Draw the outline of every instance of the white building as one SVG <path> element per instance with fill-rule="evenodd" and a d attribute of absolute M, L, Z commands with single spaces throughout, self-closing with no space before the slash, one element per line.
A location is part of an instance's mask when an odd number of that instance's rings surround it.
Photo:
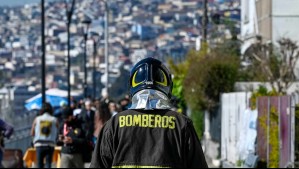
<path fill-rule="evenodd" d="M 249 47 L 256 41 L 256 37 L 258 34 L 259 33 L 257 20 L 256 5 L 255 0 L 241 0 L 241 36 L 243 43 L 241 50 L 242 54 L 244 54 Z"/>
<path fill-rule="evenodd" d="M 242 53 L 245 53 L 246 51 L 256 39 L 256 36 L 260 36 L 262 38 L 262 42 L 266 43 L 270 42 L 275 43 L 282 38 L 289 38 L 295 41 L 299 42 L 299 36 L 298 32 L 299 22 L 299 9 L 298 11 L 299 1 L 297 0 L 241 0 L 242 21 L 241 24 L 241 36 L 244 43 L 242 47 Z"/>
<path fill-rule="evenodd" d="M 299 42 L 299 35 L 298 31 L 299 25 L 299 11 L 297 8 L 299 5 L 299 0 L 241 0 L 241 12 L 242 10 L 241 19 L 242 17 L 241 26 L 241 38 L 243 42 L 241 49 L 241 53 L 243 54 L 257 41 L 257 37 L 261 38 L 262 43 L 275 43 L 282 38 L 288 38 L 296 42 Z M 297 78 L 299 78 L 299 64 L 298 62 L 295 71 Z"/>

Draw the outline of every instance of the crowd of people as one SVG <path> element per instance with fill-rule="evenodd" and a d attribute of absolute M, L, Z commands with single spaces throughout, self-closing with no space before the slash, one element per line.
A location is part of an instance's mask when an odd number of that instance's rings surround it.
<path fill-rule="evenodd" d="M 61 146 L 61 168 L 84 168 L 84 163 L 91 163 L 92 154 L 100 132 L 105 123 L 112 117 L 121 112 L 127 110 L 131 102 L 128 96 L 118 102 L 115 102 L 106 98 L 101 100 L 88 98 L 83 100 L 77 101 L 73 98 L 69 108 L 66 102 L 62 102 L 60 105 L 61 107 L 54 112 L 53 108 L 50 103 L 44 103 L 40 112 L 32 124 L 31 134 L 33 137 L 33 145 L 36 149 L 37 165 L 38 168 L 51 168 L 52 164 L 52 158 L 55 146 Z M 45 160 L 47 164 L 43 164 Z"/>
<path fill-rule="evenodd" d="M 61 102 L 59 109 L 54 110 L 50 103 L 43 103 L 42 107 L 39 113 L 32 123 L 31 134 L 33 138 L 32 144 L 36 151 L 37 168 L 51 168 L 53 157 L 56 152 L 56 146 L 61 147 L 60 154 L 60 161 L 57 165 L 62 168 L 85 168 L 86 162 L 92 168 L 192 168 L 208 168 L 200 141 L 193 125 L 192 120 L 182 114 L 175 111 L 171 100 L 173 83 L 171 74 L 162 62 L 153 58 L 146 58 L 137 63 L 132 70 L 130 74 L 130 97 L 128 96 L 118 102 L 110 101 L 106 95 L 101 99 L 94 99 L 88 98 L 78 101 L 72 99 L 69 105 L 65 102 Z M 13 132 L 13 128 L 6 123 L 0 120 L 0 127 L 3 137 L 9 138 Z M 0 149 L 0 162 L 3 153 Z"/>
<path fill-rule="evenodd" d="M 48 103 L 44 103 L 40 113 L 33 122 L 31 133 L 33 137 L 33 144 L 36 149 L 38 165 L 37 168 L 43 168 L 46 160 L 46 167 L 51 168 L 53 154 L 55 146 L 61 146 L 61 160 L 60 167 L 65 168 L 84 168 L 84 163 L 90 163 L 91 168 L 188 168 L 208 168 L 200 142 L 192 122 L 189 118 L 177 112 L 173 111 L 173 106 L 171 102 L 173 84 L 171 75 L 168 69 L 164 66 L 162 62 L 153 58 L 146 58 L 135 65 L 130 74 L 130 97 L 126 97 L 118 103 L 111 101 L 104 96 L 102 100 L 98 99 L 93 100 L 89 98 L 77 102 L 73 99 L 69 108 L 66 103 L 61 103 L 61 108 L 54 113 L 52 106 Z"/>

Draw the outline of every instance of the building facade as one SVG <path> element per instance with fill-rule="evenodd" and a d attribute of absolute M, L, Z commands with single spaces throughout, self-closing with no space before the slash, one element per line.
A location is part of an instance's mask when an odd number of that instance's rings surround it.
<path fill-rule="evenodd" d="M 242 49 L 242 53 L 245 53 L 248 48 L 255 42 L 257 36 L 259 36 L 263 43 L 275 43 L 282 38 L 289 38 L 295 41 L 299 41 L 298 26 L 299 28 L 299 10 L 296 9 L 299 5 L 299 0 L 241 0 L 242 21 L 241 24 L 241 36 L 244 43 Z"/>

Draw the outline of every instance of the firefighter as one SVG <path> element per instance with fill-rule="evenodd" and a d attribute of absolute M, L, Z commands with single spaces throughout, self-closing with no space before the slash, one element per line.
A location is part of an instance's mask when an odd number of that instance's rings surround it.
<path fill-rule="evenodd" d="M 132 105 L 130 109 L 116 115 L 106 123 L 99 136 L 97 144 L 92 159 L 91 168 L 144 168 L 159 168 L 163 167 L 178 168 L 188 167 L 193 168 L 208 168 L 201 145 L 191 120 L 183 115 L 173 111 L 171 111 L 172 107 L 170 101 L 172 90 L 172 79 L 168 69 L 158 60 L 151 58 L 147 58 L 137 63 L 132 70 L 130 76 L 130 92 L 132 99 Z"/>

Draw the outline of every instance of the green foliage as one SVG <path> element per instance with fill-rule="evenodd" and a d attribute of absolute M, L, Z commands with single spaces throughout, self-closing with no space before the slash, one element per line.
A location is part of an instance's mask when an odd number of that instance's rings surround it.
<path fill-rule="evenodd" d="M 203 44 L 203 50 L 202 50 L 199 52 L 192 50 L 187 54 L 187 58 L 184 62 L 177 64 L 176 65 L 172 59 L 168 60 L 168 64 L 170 68 L 172 74 L 174 75 L 173 80 L 173 95 L 179 100 L 178 105 L 179 111 L 183 112 L 187 107 L 186 101 L 185 98 L 185 93 L 186 93 L 184 89 L 185 89 L 184 85 L 185 79 L 189 71 L 190 64 L 195 61 L 200 59 L 201 57 L 205 55 L 208 48 L 207 45 Z"/>
<path fill-rule="evenodd" d="M 222 44 L 215 48 L 211 49 L 205 44 L 202 45 L 202 50 L 200 51 L 191 50 L 188 54 L 185 62 L 176 65 L 171 59 L 168 63 L 170 67 L 171 71 L 174 76 L 173 81 L 174 84 L 173 95 L 180 99 L 179 106 L 182 110 L 187 107 L 186 102 L 192 111 L 191 117 L 194 123 L 197 133 L 201 137 L 203 133 L 204 115 L 203 111 L 211 109 L 219 103 L 221 93 L 234 91 L 234 83 L 238 80 L 240 63 L 239 56 L 239 47 L 240 43 L 235 38 Z"/>
<path fill-rule="evenodd" d="M 266 96 L 279 96 L 279 94 L 275 91 L 271 91 L 271 92 L 267 90 L 267 88 L 263 86 L 259 86 L 259 89 L 253 93 L 250 99 L 250 103 L 251 107 L 252 110 L 256 109 L 257 105 L 255 104 L 257 104 L 257 100 L 259 97 Z"/>
<path fill-rule="evenodd" d="M 186 108 L 186 102 L 184 98 L 184 91 L 183 84 L 186 74 L 186 73 L 188 70 L 188 61 L 186 61 L 182 63 L 176 65 L 173 60 L 169 60 L 168 62 L 171 71 L 174 76 L 173 79 L 173 96 L 175 96 L 178 100 L 178 104 L 179 112 L 183 112 Z"/>
<path fill-rule="evenodd" d="M 241 167 L 244 163 L 244 161 L 242 160 L 238 160 L 236 163 L 237 168 L 238 167 Z"/>
<path fill-rule="evenodd" d="M 193 122 L 196 132 L 198 135 L 199 139 L 202 139 L 204 128 L 204 112 L 202 111 L 193 111 L 191 115 L 191 118 Z"/>
<path fill-rule="evenodd" d="M 205 44 L 200 52 L 194 51 L 190 51 L 187 57 L 188 58 L 188 62 L 187 66 L 188 70 L 184 79 L 183 83 L 184 97 L 192 111 L 192 115 L 191 117 L 195 124 L 197 133 L 201 137 L 203 133 L 204 113 L 197 113 L 206 110 L 210 110 L 214 107 L 219 103 L 221 93 L 228 92 L 232 92 L 234 89 L 234 85 L 238 78 L 238 71 L 240 63 L 238 58 L 233 53 L 235 52 L 228 52 L 226 47 L 220 46 L 213 49 L 209 49 L 209 53 L 207 53 L 208 49 Z"/>
<path fill-rule="evenodd" d="M 248 67 L 241 69 L 240 68 L 239 75 L 239 81 L 246 82 L 250 82 L 254 81 L 265 82 L 267 81 L 267 76 L 263 73 L 262 72 L 261 68 L 259 67 L 257 63 L 253 63 L 253 64 L 248 66 Z"/>
<path fill-rule="evenodd" d="M 220 44 L 219 43 L 219 47 L 218 45 L 214 50 L 219 51 L 223 54 L 224 52 L 226 55 L 233 56 L 240 56 L 241 54 L 240 47 L 241 49 L 241 40 L 240 42 L 237 38 L 237 34 L 233 35 L 231 39 L 227 40 L 224 40 L 224 43 Z"/>
<path fill-rule="evenodd" d="M 232 64 L 228 62 L 226 63 L 222 61 L 217 59 L 218 60 L 212 60 L 208 72 L 206 79 L 205 93 L 209 98 L 210 99 L 217 102 L 219 101 L 220 95 L 221 93 L 226 92 L 233 91 L 234 89 L 234 85 L 237 79 L 238 68 L 236 64 Z M 231 58 L 226 59 L 230 61 Z"/>
<path fill-rule="evenodd" d="M 279 116 L 277 110 L 274 108 L 272 108 L 270 112 L 270 135 L 269 137 L 270 143 L 269 143 L 271 147 L 271 152 L 269 155 L 269 167 L 272 168 L 279 168 L 279 158 L 280 160 L 279 145 L 280 141 L 279 140 Z"/>
<path fill-rule="evenodd" d="M 279 119 L 278 110 L 277 112 L 276 108 L 272 107 L 270 111 L 270 124 L 268 127 L 267 123 L 268 125 L 267 115 L 260 117 L 259 119 L 261 126 L 261 127 L 264 131 L 264 133 L 267 133 L 269 126 L 270 131 L 268 136 L 270 141 L 269 143 L 271 147 L 271 151 L 269 154 L 269 162 L 268 167 L 273 168 L 278 168 L 279 166 L 279 158 L 280 160 L 279 147 L 280 142 L 279 139 Z"/>
<path fill-rule="evenodd" d="M 174 76 L 173 81 L 174 86 L 173 90 L 173 94 L 178 100 L 179 98 L 178 108 L 179 106 L 179 111 L 184 112 L 187 108 L 186 99 L 185 101 L 186 95 L 186 89 L 184 85 L 186 81 L 186 77 L 189 72 L 191 63 L 201 59 L 202 57 L 206 55 L 208 49 L 207 45 L 203 44 L 203 50 L 202 50 L 198 52 L 194 50 L 192 50 L 188 53 L 186 61 L 179 64 L 175 64 L 171 59 L 168 63 L 171 71 Z M 204 117 L 204 113 L 201 111 L 199 111 L 203 109 L 197 109 L 192 106 L 191 111 L 192 111 L 191 116 L 191 120 L 192 118 L 197 133 L 200 138 L 202 137 L 203 129 L 204 124 L 203 126 L 204 120 L 203 122 Z M 196 97 L 192 103 L 188 102 L 189 106 L 197 102 Z"/>
<path fill-rule="evenodd" d="M 221 48 L 217 48 L 208 54 L 200 53 L 197 54 L 197 57 L 189 56 L 192 60 L 190 63 L 189 71 L 184 82 L 185 96 L 187 101 L 190 105 L 192 109 L 197 110 L 202 110 L 209 109 L 215 106 L 219 101 L 221 93 L 228 92 L 232 92 L 234 89 L 234 85 L 238 78 L 238 71 L 240 63 L 236 56 L 232 56 L 230 53 L 222 52 Z"/>
<path fill-rule="evenodd" d="M 296 108 L 295 115 L 296 119 L 298 119 L 299 121 L 299 105 L 297 105 Z M 299 136 L 299 135 L 298 134 L 298 136 Z"/>
<path fill-rule="evenodd" d="M 272 72 L 274 77 L 277 79 L 280 77 L 280 65 L 284 64 L 279 60 L 279 54 L 278 56 L 274 55 L 271 55 L 269 60 L 270 62 L 269 66 L 271 71 Z"/>

